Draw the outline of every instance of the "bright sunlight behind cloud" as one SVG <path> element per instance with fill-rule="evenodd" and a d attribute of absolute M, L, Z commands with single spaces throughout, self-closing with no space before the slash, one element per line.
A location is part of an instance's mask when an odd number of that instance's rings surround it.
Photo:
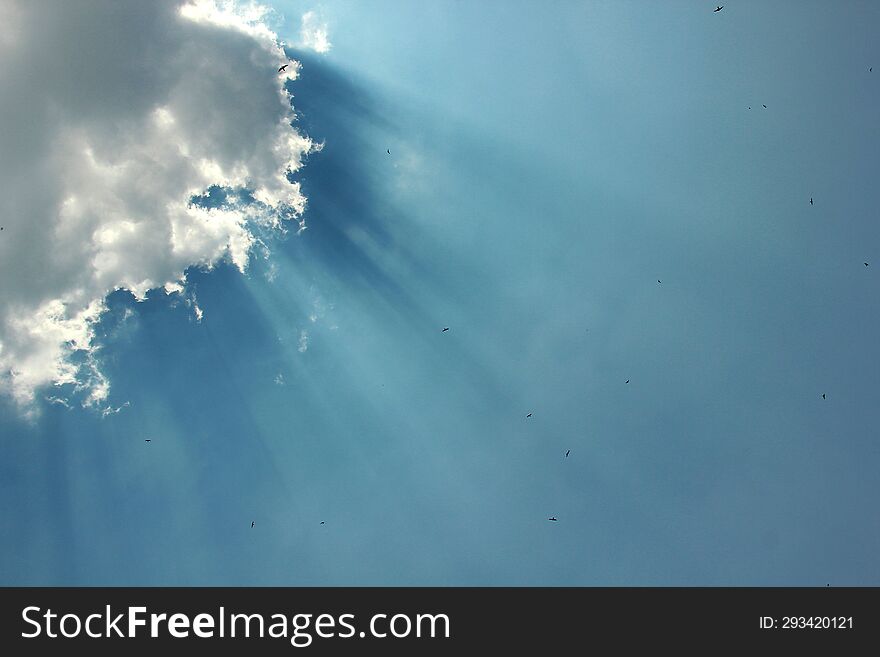
<path fill-rule="evenodd" d="M 305 201 L 298 184 L 289 182 L 287 173 L 297 171 L 314 145 L 290 125 L 294 117 L 284 83 L 297 77 L 298 64 L 277 71 L 287 60 L 259 5 L 201 0 L 179 1 L 70 3 L 0 0 L 0 13 L 7 25 L 0 33 L 0 133 L 0 297 L 0 389 L 29 411 L 39 387 L 70 384 L 80 390 L 84 404 L 105 408 L 110 384 L 101 373 L 93 329 L 104 311 L 106 294 L 124 288 L 141 300 L 151 288 L 182 293 L 187 266 L 210 267 L 226 257 L 244 272 L 260 230 L 281 228 L 288 218 L 300 223 Z M 235 190 L 217 207 L 191 202 L 214 186 Z"/>

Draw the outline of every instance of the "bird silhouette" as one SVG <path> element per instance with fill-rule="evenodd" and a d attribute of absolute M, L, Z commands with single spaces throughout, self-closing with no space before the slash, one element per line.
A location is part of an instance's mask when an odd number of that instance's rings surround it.
<path fill-rule="evenodd" d="M 320 524 L 323 525 L 325 524 L 325 521 L 321 521 Z"/>
<path fill-rule="evenodd" d="M 390 149 L 387 149 L 386 153 L 387 151 L 387 154 L 391 155 L 390 154 Z"/>
<path fill-rule="evenodd" d="M 289 65 L 290 64 L 285 64 L 279 68 L 278 71 L 279 73 L 285 70 Z"/>
<path fill-rule="evenodd" d="M 532 413 L 530 413 L 532 412 L 528 413 L 526 417 L 529 418 L 532 416 Z"/>
<path fill-rule="evenodd" d="M 449 327 L 444 327 L 441 331 L 441 332 L 445 332 L 449 330 Z"/>
<path fill-rule="evenodd" d="M 255 524 L 255 523 L 253 520 L 252 523 L 251 527 L 254 528 Z"/>
<path fill-rule="evenodd" d="M 761 105 L 765 108 L 766 108 L 768 107 L 764 104 Z"/>
<path fill-rule="evenodd" d="M 826 395 L 824 392 L 822 395 L 823 400 L 826 399 Z"/>
<path fill-rule="evenodd" d="M 865 262 L 863 263 L 865 267 L 868 267 L 869 265 L 869 263 Z"/>
<path fill-rule="evenodd" d="M 626 380 L 625 383 L 628 384 L 629 384 L 630 380 Z"/>
<path fill-rule="evenodd" d="M 567 458 L 569 456 L 570 450 L 571 449 L 567 450 L 565 454 L 565 458 Z"/>
<path fill-rule="evenodd" d="M 717 6 L 715 10 L 713 10 L 713 13 L 716 13 L 722 10 L 723 8 L 723 6 Z"/>
<path fill-rule="evenodd" d="M 145 442 L 151 442 L 151 439 L 145 439 Z"/>
<path fill-rule="evenodd" d="M 555 517 L 551 517 L 547 519 L 550 521 L 557 521 L 557 518 Z"/>
<path fill-rule="evenodd" d="M 813 199 L 811 196 L 810 201 L 810 205 L 813 205 Z"/>

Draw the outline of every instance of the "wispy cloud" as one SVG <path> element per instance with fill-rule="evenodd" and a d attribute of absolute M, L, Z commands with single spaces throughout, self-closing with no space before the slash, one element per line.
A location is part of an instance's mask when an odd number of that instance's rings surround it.
<path fill-rule="evenodd" d="M 63 406 L 69 410 L 72 408 L 67 399 L 55 396 L 49 396 L 44 399 L 51 404 Z"/>
<path fill-rule="evenodd" d="M 300 47 L 311 49 L 319 53 L 326 53 L 331 49 L 332 45 L 329 40 L 327 23 L 321 19 L 316 12 L 313 10 L 305 13 L 301 18 L 300 41 Z"/>
<path fill-rule="evenodd" d="M 104 407 L 101 412 L 102 417 L 106 417 L 110 415 L 118 414 L 125 408 L 130 407 L 130 401 L 126 401 L 126 402 L 119 406 L 115 408 L 109 405 Z"/>

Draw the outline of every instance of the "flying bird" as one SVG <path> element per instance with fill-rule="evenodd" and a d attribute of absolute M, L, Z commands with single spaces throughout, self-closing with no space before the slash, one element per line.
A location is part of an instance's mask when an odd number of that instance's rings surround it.
<path fill-rule="evenodd" d="M 251 527 L 254 528 L 255 524 L 255 523 L 253 520 L 252 523 Z"/>
<path fill-rule="evenodd" d="M 662 281 L 659 279 L 657 280 L 658 284 L 662 284 Z"/>
<path fill-rule="evenodd" d="M 532 416 L 532 413 L 530 413 L 532 412 L 528 413 L 526 417 L 529 418 Z"/>
<path fill-rule="evenodd" d="M 628 384 L 629 384 L 630 380 L 626 380 L 625 383 Z"/>
<path fill-rule="evenodd" d="M 811 196 L 810 201 L 810 205 L 813 205 L 813 199 Z"/>
<path fill-rule="evenodd" d="M 323 525 L 325 524 L 325 521 L 321 521 L 320 524 Z"/>
<path fill-rule="evenodd" d="M 565 454 L 565 458 L 567 458 L 569 456 L 570 450 L 571 449 L 567 450 Z"/>
<path fill-rule="evenodd" d="M 768 107 L 764 104 L 761 105 L 765 108 L 766 108 Z"/>
<path fill-rule="evenodd" d="M 869 263 L 868 262 L 864 262 L 864 266 L 868 267 L 869 265 Z"/>
<path fill-rule="evenodd" d="M 289 65 L 290 64 L 283 64 L 278 70 L 279 73 L 285 70 Z"/>
<path fill-rule="evenodd" d="M 151 442 L 151 439 L 145 439 L 145 442 Z"/>
<path fill-rule="evenodd" d="M 826 395 L 824 392 L 822 395 L 823 400 L 826 399 Z"/>
<path fill-rule="evenodd" d="M 555 517 L 551 517 L 547 519 L 550 521 L 557 521 L 557 518 Z"/>
<path fill-rule="evenodd" d="M 444 327 L 441 331 L 441 332 L 445 332 L 449 330 L 449 327 Z"/>
<path fill-rule="evenodd" d="M 715 10 L 713 10 L 713 13 L 716 13 L 722 10 L 723 8 L 723 6 L 717 6 Z"/>
<path fill-rule="evenodd" d="M 386 153 L 387 151 L 387 154 L 391 155 L 390 154 L 390 149 L 387 149 Z"/>

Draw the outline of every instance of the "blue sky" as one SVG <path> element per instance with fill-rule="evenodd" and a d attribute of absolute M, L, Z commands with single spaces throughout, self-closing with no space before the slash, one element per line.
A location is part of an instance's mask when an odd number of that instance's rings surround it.
<path fill-rule="evenodd" d="M 868 3 L 729 3 L 717 14 L 709 2 L 330 2 L 276 2 L 278 33 L 303 68 L 288 84 L 302 133 L 323 144 L 294 175 L 308 201 L 305 232 L 265 237 L 272 255 L 251 260 L 245 273 L 229 262 L 187 270 L 188 297 L 153 290 L 141 303 L 122 290 L 111 294 L 95 338 L 114 413 L 44 402 L 32 418 L 4 396 L 0 421 L 0 583 L 33 585 L 878 585 L 880 534 L 874 503 L 879 494 L 877 339 L 880 231 L 876 218 L 880 66 L 876 43 L 880 8 Z M 296 46 L 301 15 L 311 9 L 326 23 L 332 48 L 321 54 Z"/>

